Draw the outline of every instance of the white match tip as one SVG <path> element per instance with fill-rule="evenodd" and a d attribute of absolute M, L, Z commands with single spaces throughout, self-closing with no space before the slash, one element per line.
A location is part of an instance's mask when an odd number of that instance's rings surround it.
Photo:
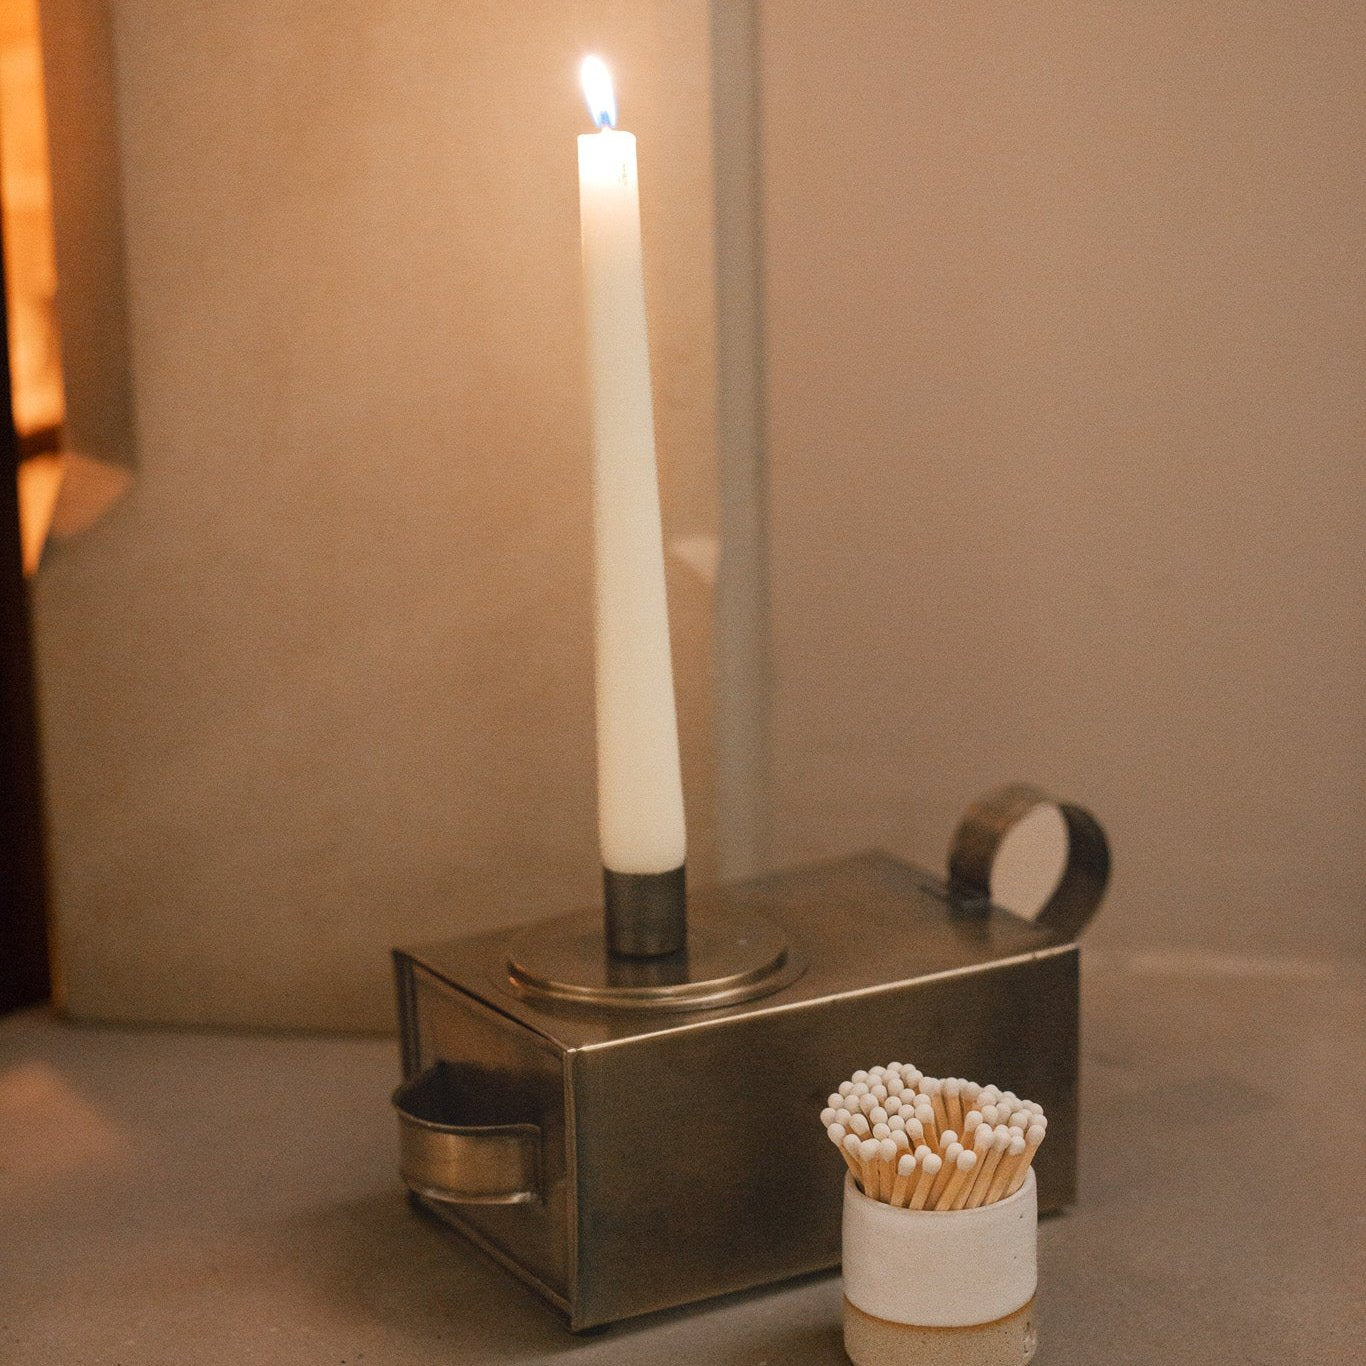
<path fill-rule="evenodd" d="M 844 1095 L 839 1092 L 833 1092 L 828 1096 L 827 1101 L 828 1106 L 838 1109 L 842 1106 L 844 1099 Z"/>
<path fill-rule="evenodd" d="M 907 1121 L 900 1113 L 889 1116 L 888 1123 L 889 1127 L 894 1131 L 898 1131 L 905 1132 L 907 1127 Z"/>
<path fill-rule="evenodd" d="M 934 1155 L 928 1146 L 921 1144 L 916 1147 L 915 1154 L 917 1161 L 923 1163 L 929 1156 Z"/>
<path fill-rule="evenodd" d="M 851 1077 L 851 1081 L 856 1084 L 859 1083 L 867 1083 L 869 1079 L 869 1073 L 865 1070 L 861 1069 L 854 1072 Z"/>
<path fill-rule="evenodd" d="M 961 1143 L 955 1142 L 947 1147 L 941 1155 L 944 1161 L 951 1163 L 956 1161 L 958 1157 L 965 1149 Z"/>
<path fill-rule="evenodd" d="M 1041 1143 L 1046 1133 L 1045 1125 L 1040 1124 L 1031 1125 L 1025 1136 L 1028 1142 L 1032 1144 L 1036 1144 Z"/>
<path fill-rule="evenodd" d="M 880 1145 L 877 1140 L 870 1138 L 866 1138 L 860 1144 L 860 1156 L 865 1162 L 873 1160 L 878 1154 Z"/>
<path fill-rule="evenodd" d="M 944 1160 L 937 1154 L 929 1153 L 923 1160 L 923 1169 L 927 1175 L 933 1176 L 939 1172 L 943 1166 Z"/>
<path fill-rule="evenodd" d="M 879 1122 L 873 1125 L 871 1133 L 873 1137 L 880 1140 L 886 1139 L 890 1139 L 892 1132 L 887 1124 Z"/>
<path fill-rule="evenodd" d="M 947 1095 L 951 1097 L 957 1097 L 961 1094 L 962 1086 L 962 1078 L 950 1077 L 944 1083 L 944 1090 Z"/>
<path fill-rule="evenodd" d="M 831 1107 L 827 1107 L 820 1112 L 820 1121 L 822 1125 L 827 1127 L 835 1122 L 838 1114 L 837 1110 Z"/>
<path fill-rule="evenodd" d="M 852 1115 L 850 1110 L 842 1106 L 836 1110 L 835 1117 L 836 1121 L 846 1125 L 847 1126 Z"/>
<path fill-rule="evenodd" d="M 950 1129 L 943 1131 L 939 1138 L 939 1143 L 941 1148 L 946 1148 L 952 1143 L 959 1141 L 959 1136 L 957 1132 Z"/>
<path fill-rule="evenodd" d="M 922 1093 L 927 1096 L 932 1096 L 940 1091 L 942 1084 L 941 1080 L 933 1077 L 923 1077 L 919 1084 L 919 1088 Z"/>
<path fill-rule="evenodd" d="M 1023 1136 L 1017 1135 L 1011 1138 L 1008 1148 L 1008 1154 L 1013 1157 L 1017 1156 L 1025 1151 L 1026 1142 Z"/>
<path fill-rule="evenodd" d="M 842 1141 L 843 1148 L 854 1157 L 859 1157 L 861 1149 L 861 1143 L 857 1136 L 853 1134 L 847 1134 Z"/>
<path fill-rule="evenodd" d="M 867 1135 L 870 1131 L 870 1127 L 866 1118 L 863 1114 L 859 1113 L 851 1116 L 850 1122 L 848 1127 L 856 1134 L 863 1136 Z"/>
<path fill-rule="evenodd" d="M 978 1160 L 977 1152 L 971 1150 L 965 1150 L 957 1156 L 957 1167 L 963 1171 L 970 1171 L 976 1164 Z"/>
<path fill-rule="evenodd" d="M 888 1112 L 883 1106 L 874 1106 L 868 1113 L 869 1121 L 874 1124 L 885 1124 L 888 1119 Z"/>
<path fill-rule="evenodd" d="M 870 1069 L 868 1073 L 870 1081 L 874 1079 L 879 1079 L 885 1076 L 887 1070 L 884 1066 L 878 1065 Z"/>
<path fill-rule="evenodd" d="M 911 1147 L 910 1142 L 904 1130 L 892 1130 L 891 1137 L 896 1144 L 900 1149 L 907 1150 Z"/>
<path fill-rule="evenodd" d="M 915 1156 L 907 1152 L 901 1156 L 897 1164 L 897 1172 L 899 1176 L 904 1177 L 908 1176 L 915 1170 L 916 1162 Z"/>
<path fill-rule="evenodd" d="M 837 1089 L 839 1096 L 847 1098 L 854 1088 L 854 1083 L 851 1081 L 845 1081 L 840 1083 Z"/>
<path fill-rule="evenodd" d="M 889 1138 L 883 1138 L 878 1145 L 878 1157 L 884 1161 L 890 1161 L 897 1156 L 898 1150 L 894 1142 Z"/>
<path fill-rule="evenodd" d="M 971 1110 L 966 1115 L 964 1121 L 964 1134 L 970 1132 L 983 1122 L 983 1116 L 981 1112 L 977 1110 Z"/>
<path fill-rule="evenodd" d="M 1008 1146 L 1011 1140 L 1011 1134 L 1009 1129 L 1003 1126 L 999 1126 L 993 1133 L 992 1140 L 992 1147 L 999 1151 L 1004 1151 Z"/>

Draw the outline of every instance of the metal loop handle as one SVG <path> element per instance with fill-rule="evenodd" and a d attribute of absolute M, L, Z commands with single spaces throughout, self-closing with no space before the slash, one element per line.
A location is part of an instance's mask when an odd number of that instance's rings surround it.
<path fill-rule="evenodd" d="M 1025 783 L 1004 785 L 983 795 L 967 809 L 953 837 L 949 857 L 949 890 L 956 904 L 990 904 L 990 871 L 1007 832 L 1039 805 L 1054 805 L 1062 816 L 1068 833 L 1068 859 L 1055 890 L 1034 920 L 1068 938 L 1077 937 L 1098 909 L 1110 876 L 1109 844 L 1100 823 L 1083 807 L 1058 801 L 1046 792 Z"/>
<path fill-rule="evenodd" d="M 540 1200 L 540 1162 L 541 1130 L 534 1124 L 464 1124 L 447 1122 L 457 1106 L 453 1073 L 446 1064 L 437 1064 L 398 1087 L 391 1097 L 400 1125 L 400 1176 L 411 1191 L 426 1200 L 453 1205 L 530 1203 Z"/>

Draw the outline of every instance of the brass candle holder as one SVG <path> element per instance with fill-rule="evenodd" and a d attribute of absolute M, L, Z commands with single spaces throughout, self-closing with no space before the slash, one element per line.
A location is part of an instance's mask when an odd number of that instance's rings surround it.
<path fill-rule="evenodd" d="M 1104 831 L 1081 807 L 1058 803 L 1069 832 L 1069 857 L 1061 882 L 1035 921 L 1024 920 L 990 904 L 990 865 L 1007 830 L 1049 796 L 1016 784 L 989 794 L 967 811 L 953 840 L 947 881 L 876 852 L 697 893 L 684 909 L 680 869 L 674 886 L 607 883 L 607 911 L 394 952 L 405 1080 L 393 1097 L 400 1121 L 402 1175 L 416 1202 L 457 1229 L 565 1312 L 575 1330 L 832 1266 L 839 1261 L 841 1189 L 830 1177 L 827 1139 L 809 1123 L 835 1081 L 868 1057 L 913 1057 L 927 1070 L 990 1077 L 1041 1102 L 1050 1117 L 1049 1139 L 1036 1162 L 1040 1209 L 1066 1205 L 1075 1192 L 1078 1065 L 1078 935 L 1102 898 L 1110 866 Z"/>

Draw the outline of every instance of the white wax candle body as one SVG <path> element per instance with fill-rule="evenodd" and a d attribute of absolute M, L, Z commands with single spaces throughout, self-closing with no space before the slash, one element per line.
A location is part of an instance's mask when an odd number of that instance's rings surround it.
<path fill-rule="evenodd" d="M 629 132 L 607 129 L 578 138 L 582 254 L 594 447 L 593 472 L 597 753 L 599 833 L 604 866 L 620 873 L 660 873 L 679 868 L 685 861 L 686 841 L 668 621 L 644 296 L 635 139 Z"/>

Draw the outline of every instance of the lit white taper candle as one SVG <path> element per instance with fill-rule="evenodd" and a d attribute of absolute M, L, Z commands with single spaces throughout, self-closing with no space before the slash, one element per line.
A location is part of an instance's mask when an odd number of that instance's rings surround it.
<path fill-rule="evenodd" d="M 683 867 L 686 841 L 668 621 L 644 295 L 635 137 L 615 128 L 615 101 L 607 68 L 592 56 L 584 61 L 581 78 L 597 132 L 578 137 L 582 259 L 594 445 L 593 473 L 597 751 L 600 848 L 605 868 L 621 874 L 662 874 Z"/>

